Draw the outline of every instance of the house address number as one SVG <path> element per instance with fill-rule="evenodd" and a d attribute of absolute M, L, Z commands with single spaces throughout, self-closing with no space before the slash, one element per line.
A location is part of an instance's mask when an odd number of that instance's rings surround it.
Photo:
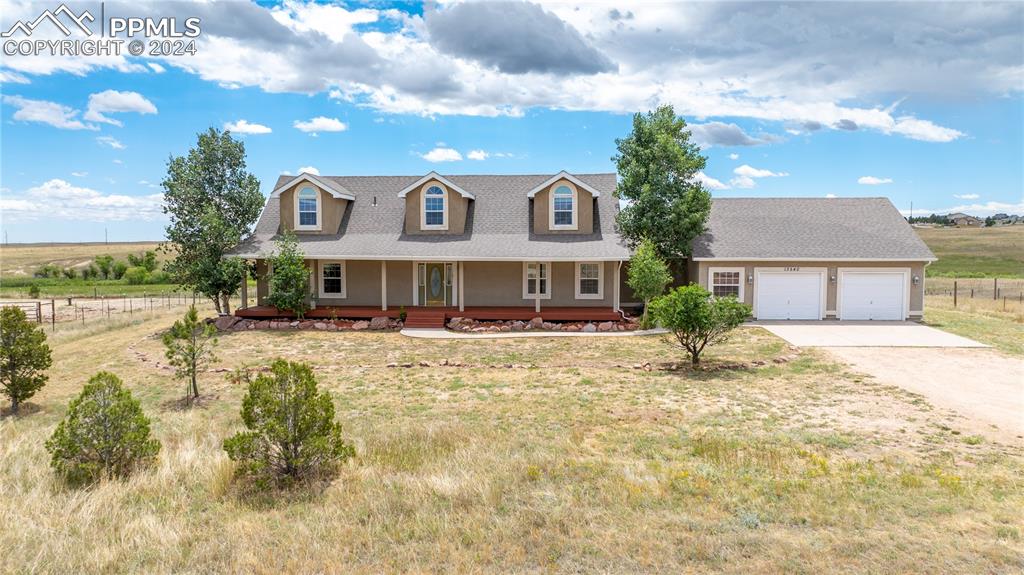
<path fill-rule="evenodd" d="M 801 267 L 795 266 L 789 266 L 791 267 L 786 267 L 785 266 L 784 271 L 788 272 L 792 272 L 799 271 Z"/>

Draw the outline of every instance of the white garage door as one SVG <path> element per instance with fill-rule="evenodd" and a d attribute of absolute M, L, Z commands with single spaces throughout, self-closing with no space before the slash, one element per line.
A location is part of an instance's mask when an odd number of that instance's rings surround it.
<path fill-rule="evenodd" d="M 769 272 L 763 271 L 757 273 L 754 287 L 757 306 L 757 319 L 768 320 L 772 319 L 813 320 L 821 319 L 822 301 L 822 275 L 817 272 Z"/>
<path fill-rule="evenodd" d="M 846 320 L 904 320 L 904 304 L 906 275 L 902 272 L 861 272 L 845 271 L 840 274 L 840 303 L 839 318 Z"/>

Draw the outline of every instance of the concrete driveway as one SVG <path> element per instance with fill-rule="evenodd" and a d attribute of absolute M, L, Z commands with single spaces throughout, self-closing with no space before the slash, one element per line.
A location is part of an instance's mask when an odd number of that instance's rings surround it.
<path fill-rule="evenodd" d="M 975 341 L 930 327 L 910 322 L 825 322 L 755 322 L 765 329 L 799 347 L 820 347 L 857 371 L 872 376 L 879 382 L 897 386 L 925 397 L 932 405 L 950 410 L 960 416 L 957 426 L 966 432 L 984 435 L 990 439 L 1020 444 L 1024 438 L 1024 360 L 1007 356 Z"/>
<path fill-rule="evenodd" d="M 753 323 L 762 327 L 793 345 L 800 347 L 969 347 L 983 348 L 988 346 L 960 336 L 913 322 L 895 321 L 850 322 L 836 321 L 822 321 L 806 322 L 794 321 L 780 322 L 765 321 Z"/>

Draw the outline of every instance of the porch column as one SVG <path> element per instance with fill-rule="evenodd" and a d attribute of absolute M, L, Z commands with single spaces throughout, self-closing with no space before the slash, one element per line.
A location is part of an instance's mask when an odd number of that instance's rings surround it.
<path fill-rule="evenodd" d="M 380 268 L 381 274 L 381 309 L 386 312 L 387 308 L 387 261 L 382 259 Z"/>
<path fill-rule="evenodd" d="M 238 309 L 246 309 L 248 306 L 248 294 L 247 290 L 248 274 L 248 266 L 246 261 L 240 287 L 240 295 L 241 301 Z"/>
<path fill-rule="evenodd" d="M 622 261 L 617 261 L 615 269 L 613 291 L 613 311 L 617 312 L 621 311 L 620 296 L 620 276 L 622 264 Z"/>
<path fill-rule="evenodd" d="M 541 273 L 540 262 L 536 262 L 535 265 L 536 274 L 535 279 L 535 295 L 534 299 L 535 303 L 535 313 L 539 314 L 541 306 L 540 299 L 541 292 L 540 287 Z M 548 273 L 549 277 L 547 281 L 551 281 L 550 277 L 552 274 L 552 270 L 548 269 Z M 528 279 L 528 272 L 527 277 Z"/>
<path fill-rule="evenodd" d="M 464 262 L 459 261 L 457 265 L 458 272 L 457 284 L 458 282 L 458 304 L 460 313 L 465 311 L 464 296 Z"/>

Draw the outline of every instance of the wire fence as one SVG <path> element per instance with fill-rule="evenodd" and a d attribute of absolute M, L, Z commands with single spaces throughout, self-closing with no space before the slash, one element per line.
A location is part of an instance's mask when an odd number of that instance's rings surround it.
<path fill-rule="evenodd" d="M 102 320 L 134 318 L 136 315 L 206 302 L 205 298 L 195 294 L 175 293 L 160 293 L 150 294 L 144 293 L 131 295 L 88 297 L 67 296 L 56 298 L 29 300 L 12 300 L 0 301 L 0 307 L 16 307 L 25 312 L 29 319 L 41 324 L 49 324 L 51 331 L 56 331 L 58 327 L 71 324 L 82 325 Z"/>

